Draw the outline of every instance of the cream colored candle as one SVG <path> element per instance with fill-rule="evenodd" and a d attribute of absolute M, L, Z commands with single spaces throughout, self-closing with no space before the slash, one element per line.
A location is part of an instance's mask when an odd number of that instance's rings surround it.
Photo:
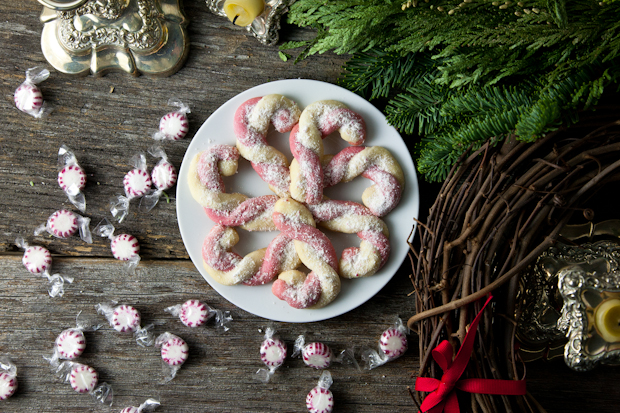
<path fill-rule="evenodd" d="M 620 342 L 620 299 L 608 299 L 600 304 L 595 311 L 595 325 L 597 330 L 605 341 L 610 342 Z"/>
<path fill-rule="evenodd" d="M 239 26 L 247 26 L 251 24 L 255 18 L 263 12 L 265 5 L 264 0 L 226 0 L 224 4 L 224 11 L 231 22 Z"/>

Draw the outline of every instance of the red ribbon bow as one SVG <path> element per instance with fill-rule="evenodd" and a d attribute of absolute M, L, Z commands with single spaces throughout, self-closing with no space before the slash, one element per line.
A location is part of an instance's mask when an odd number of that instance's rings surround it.
<path fill-rule="evenodd" d="M 460 411 L 455 388 L 470 393 L 502 395 L 524 395 L 526 391 L 525 380 L 521 380 L 469 379 L 459 380 L 469 362 L 479 321 L 485 308 L 493 297 L 489 297 L 472 323 L 463 343 L 453 361 L 453 348 L 446 339 L 431 351 L 434 359 L 444 372 L 441 380 L 423 377 L 417 378 L 415 387 L 416 391 L 430 392 L 423 402 L 420 408 L 421 412 L 440 413 L 459 413 Z"/>

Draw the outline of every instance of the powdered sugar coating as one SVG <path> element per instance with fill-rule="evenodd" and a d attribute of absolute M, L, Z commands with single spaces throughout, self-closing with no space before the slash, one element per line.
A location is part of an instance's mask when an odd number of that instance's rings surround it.
<path fill-rule="evenodd" d="M 17 388 L 17 380 L 15 376 L 5 372 L 1 372 L 0 375 L 0 400 L 5 400 L 12 396 L 15 392 Z"/>
<path fill-rule="evenodd" d="M 187 360 L 188 356 L 189 348 L 185 341 L 179 337 L 173 336 L 163 343 L 161 347 L 161 356 L 165 363 L 171 366 L 181 365 Z"/>
<path fill-rule="evenodd" d="M 63 238 L 69 237 L 73 235 L 77 232 L 78 228 L 78 219 L 76 215 L 72 212 L 68 210 L 59 210 L 52 214 L 48 220 L 47 227 L 56 237 Z"/>
<path fill-rule="evenodd" d="M 63 168 L 58 174 L 58 183 L 63 191 L 67 191 L 70 187 L 74 186 L 80 191 L 84 189 L 86 182 L 86 175 L 82 168 L 77 165 L 68 165 Z"/>
<path fill-rule="evenodd" d="M 198 327 L 206 322 L 209 311 L 208 306 L 201 302 L 197 300 L 188 300 L 181 306 L 181 310 L 179 316 L 182 323 L 189 327 Z"/>
<path fill-rule="evenodd" d="M 55 342 L 57 352 L 62 359 L 72 360 L 80 356 L 86 348 L 86 341 L 83 332 L 78 329 L 66 329 L 57 338 Z"/>
<path fill-rule="evenodd" d="M 177 140 L 184 138 L 187 133 L 189 129 L 189 124 L 187 114 L 176 111 L 178 112 L 171 112 L 163 116 L 160 120 L 159 129 L 161 133 L 165 135 L 168 139 Z"/>
<path fill-rule="evenodd" d="M 46 248 L 39 246 L 31 246 L 26 248 L 23 256 L 22 261 L 27 270 L 34 274 L 47 273 L 51 267 L 52 262 L 51 253 Z"/>
<path fill-rule="evenodd" d="M 277 228 L 284 234 L 294 240 L 295 249 L 302 263 L 312 271 L 307 276 L 298 270 L 283 271 L 272 286 L 272 292 L 279 298 L 285 301 L 294 308 L 321 308 L 334 300 L 340 291 L 341 284 L 337 271 L 338 263 L 334 247 L 326 236 L 315 227 L 315 222 L 310 211 L 301 204 L 289 198 L 278 200 L 274 208 L 273 221 Z"/>
<path fill-rule="evenodd" d="M 286 358 L 287 352 L 287 347 L 285 342 L 277 338 L 269 338 L 264 340 L 260 348 L 260 353 L 261 359 L 267 367 L 277 367 L 281 366 Z"/>
<path fill-rule="evenodd" d="M 43 104 L 43 97 L 39 88 L 33 84 L 26 82 L 20 85 L 15 91 L 14 98 L 15 105 L 19 110 L 27 113 L 36 112 L 40 110 Z"/>
<path fill-rule="evenodd" d="M 138 256 L 140 251 L 140 246 L 137 238 L 132 235 L 126 234 L 120 234 L 114 238 L 111 244 L 111 250 L 115 259 L 126 261 Z"/>
<path fill-rule="evenodd" d="M 172 188 L 176 184 L 177 178 L 177 171 L 175 167 L 170 163 L 166 161 L 161 161 L 154 167 L 152 171 L 151 176 L 152 181 L 156 188 L 163 191 Z"/>
<path fill-rule="evenodd" d="M 137 309 L 132 306 L 126 305 L 120 305 L 114 309 L 111 321 L 112 326 L 116 331 L 123 332 L 133 332 L 137 330 L 140 326 L 141 318 L 140 314 Z"/>
<path fill-rule="evenodd" d="M 146 170 L 138 169 L 133 169 L 126 174 L 123 181 L 125 193 L 126 193 L 128 198 L 137 198 L 145 195 L 151 188 L 152 181 L 150 176 Z"/>
<path fill-rule="evenodd" d="M 406 352 L 408 345 L 406 335 L 398 329 L 394 328 L 390 328 L 384 331 L 380 339 L 379 345 L 381 350 L 390 358 L 395 358 L 399 357 Z"/>
<path fill-rule="evenodd" d="M 332 392 L 328 389 L 323 388 L 317 386 L 310 391 L 307 396 L 306 401 L 306 405 L 310 413 L 332 413 L 334 405 L 334 400 Z"/>
<path fill-rule="evenodd" d="M 237 147 L 241 155 L 252 163 L 252 167 L 277 195 L 281 197 L 289 196 L 290 177 L 286 156 L 268 144 L 266 140 L 269 124 L 273 124 L 277 131 L 282 133 L 290 131 L 297 122 L 301 112 L 295 102 L 281 95 L 271 94 L 263 97 L 252 98 L 241 104 L 235 113 L 233 123 L 234 130 L 237 141 Z"/>
<path fill-rule="evenodd" d="M 79 393 L 88 393 L 94 390 L 97 384 L 98 380 L 98 375 L 97 371 L 93 368 L 89 366 L 81 364 L 76 364 L 71 370 L 69 382 L 74 390 Z"/>
<path fill-rule="evenodd" d="M 316 369 L 324 369 L 329 367 L 331 363 L 332 359 L 332 352 L 329 346 L 319 342 L 315 342 L 307 344 L 303 349 L 301 353 L 304 362 L 307 366 L 312 367 Z"/>

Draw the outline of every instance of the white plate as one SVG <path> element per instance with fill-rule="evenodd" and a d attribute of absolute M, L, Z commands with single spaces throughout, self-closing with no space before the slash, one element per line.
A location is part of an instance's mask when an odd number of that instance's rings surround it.
<path fill-rule="evenodd" d="M 177 209 L 178 221 L 183 241 L 192 261 L 205 279 L 215 290 L 232 303 L 242 309 L 258 316 L 277 321 L 294 322 L 312 322 L 331 318 L 352 310 L 367 301 L 383 288 L 400 267 L 408 252 L 407 240 L 418 216 L 419 202 L 417 175 L 407 147 L 396 130 L 388 125 L 382 113 L 371 104 L 354 93 L 332 84 L 312 80 L 294 79 L 276 81 L 254 87 L 236 96 L 224 104 L 211 115 L 198 131 L 189 146 L 180 169 L 177 191 Z M 391 255 L 387 264 L 376 274 L 371 277 L 353 280 L 342 280 L 342 290 L 338 297 L 326 307 L 314 310 L 293 308 L 273 295 L 271 291 L 271 284 L 260 286 L 224 286 L 214 281 L 204 268 L 201 253 L 203 240 L 214 224 L 206 215 L 203 209 L 192 197 L 187 181 L 189 164 L 195 155 L 216 143 L 234 145 L 236 141 L 233 129 L 233 115 L 243 101 L 272 93 L 282 94 L 295 101 L 302 109 L 314 101 L 329 99 L 341 101 L 364 118 L 367 126 L 366 146 L 383 146 L 393 154 L 400 164 L 405 174 L 406 185 L 401 204 L 384 218 L 390 231 Z M 226 192 L 239 192 L 251 196 L 273 194 L 253 170 L 249 162 L 240 157 L 238 174 L 225 180 Z M 360 177 L 347 184 L 339 184 L 325 191 L 326 195 L 334 199 L 352 200 L 361 203 L 361 192 L 373 182 Z M 242 255 L 267 246 L 278 232 L 252 233 L 239 229 L 240 241 L 235 247 L 235 251 Z M 359 246 L 358 236 L 324 231 L 332 241 L 339 257 L 344 247 Z M 288 134 L 280 134 L 271 127 L 268 142 L 293 160 L 288 144 Z M 336 153 L 348 145 L 336 133 L 324 139 L 325 153 Z"/>

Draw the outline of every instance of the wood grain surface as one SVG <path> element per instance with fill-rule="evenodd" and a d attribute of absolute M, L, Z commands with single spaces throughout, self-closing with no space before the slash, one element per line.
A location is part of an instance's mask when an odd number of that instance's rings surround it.
<path fill-rule="evenodd" d="M 391 282 L 369 302 L 346 314 L 327 321 L 305 324 L 273 323 L 236 308 L 216 293 L 202 278 L 189 259 L 178 230 L 173 190 L 170 203 L 162 202 L 149 214 L 138 214 L 136 207 L 118 229 L 136 236 L 142 247 L 139 273 L 129 276 L 123 272 L 122 265 L 111 257 L 108 239 L 96 239 L 89 245 L 75 237 L 63 240 L 46 236 L 33 237 L 33 230 L 59 208 L 74 209 L 56 183 L 58 147 L 66 143 L 76 154 L 88 177 L 86 215 L 95 223 L 109 215 L 109 201 L 122 191 L 122 180 L 132 155 L 151 146 L 160 117 L 169 110 L 165 103 L 173 95 L 191 106 L 189 138 L 164 145 L 171 162 L 179 167 L 191 138 L 202 124 L 221 104 L 248 88 L 277 79 L 306 78 L 335 83 L 347 56 L 317 55 L 296 64 L 280 60 L 277 48 L 265 46 L 225 20 L 209 13 L 203 1 L 184 1 L 184 9 L 191 22 L 188 29 L 191 42 L 189 57 L 182 70 L 168 78 L 133 77 L 116 72 L 103 77 L 75 77 L 56 72 L 45 61 L 40 48 L 40 4 L 35 1 L 0 1 L 0 212 L 0 353 L 10 355 L 18 368 L 19 390 L 10 400 L 0 402 L 0 412 L 70 412 L 101 411 L 87 395 L 79 395 L 53 376 L 44 357 L 51 355 L 54 340 L 61 331 L 74 326 L 78 312 L 99 322 L 106 321 L 95 313 L 94 305 L 112 300 L 137 306 L 145 323 L 155 323 L 155 333 L 171 331 L 188 341 L 190 356 L 173 381 L 164 385 L 158 349 L 138 347 L 131 336 L 121 335 L 107 326 L 86 334 L 88 344 L 81 361 L 97 369 L 101 379 L 112 386 L 115 396 L 112 412 L 154 396 L 163 403 L 156 412 L 305 412 L 305 396 L 316 384 L 321 372 L 305 367 L 300 359 L 288 359 L 267 385 L 256 381 L 252 375 L 262 366 L 258 352 L 265 328 L 272 324 L 291 349 L 299 333 L 328 344 L 336 351 L 352 347 L 375 346 L 382 331 L 390 325 L 395 314 L 407 319 L 413 313 L 409 264 L 406 260 Z M 331 368 L 337 412 L 416 412 L 406 386 L 414 386 L 419 356 L 411 349 L 405 356 L 372 371 L 359 371 L 350 366 L 336 364 Z M 560 362 L 528 365 L 528 389 L 551 412 L 617 412 L 620 400 L 618 369 L 606 367 L 584 375 L 572 372 Z M 49 249 L 54 256 L 53 272 L 76 278 L 63 297 L 49 298 L 45 279 L 26 272 L 14 239 L 19 236 Z M 26 68 L 45 65 L 53 73 L 40 87 L 46 100 L 55 110 L 46 119 L 35 119 L 16 110 L 12 93 L 23 81 Z M 195 297 L 232 314 L 234 320 L 228 333 L 218 332 L 210 322 L 205 328 L 190 329 L 162 310 Z M 283 25 L 281 40 L 308 39 L 313 32 Z M 438 187 L 421 183 L 422 217 L 432 202 Z M 418 348 L 412 336 L 410 348 Z"/>

